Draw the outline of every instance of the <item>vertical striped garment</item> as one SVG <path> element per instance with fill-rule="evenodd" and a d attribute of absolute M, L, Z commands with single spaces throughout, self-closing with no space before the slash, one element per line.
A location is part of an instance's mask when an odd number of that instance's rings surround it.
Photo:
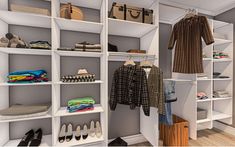
<path fill-rule="evenodd" d="M 176 42 L 174 59 L 173 72 L 183 73 L 190 74 L 199 73 L 203 73 L 203 59 L 202 54 L 203 56 L 202 45 L 202 37 L 206 44 L 207 45 L 209 45 L 215 42 L 208 22 L 206 17 L 204 16 L 196 16 L 198 15 L 188 18 L 184 18 L 174 25 L 172 33 L 170 39 L 168 47 L 169 49 L 173 49 L 173 48 Z"/>

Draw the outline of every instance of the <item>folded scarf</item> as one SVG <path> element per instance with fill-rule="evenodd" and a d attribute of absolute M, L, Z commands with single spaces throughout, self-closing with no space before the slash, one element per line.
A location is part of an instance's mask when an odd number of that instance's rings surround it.
<path fill-rule="evenodd" d="M 31 75 L 37 78 L 41 77 L 41 75 L 46 74 L 48 73 L 44 70 L 28 70 L 26 71 L 20 71 L 9 73 L 8 77 L 20 75 L 26 75 L 24 74 L 28 75 Z"/>
<path fill-rule="evenodd" d="M 72 99 L 68 101 L 68 106 L 74 106 L 82 104 L 95 104 L 95 102 L 93 98 L 91 97 L 84 97 L 82 98 L 78 98 Z"/>
<path fill-rule="evenodd" d="M 79 111 L 80 110 L 84 110 L 94 108 L 93 104 L 79 104 L 81 105 L 72 106 L 68 106 L 67 109 L 70 113 Z"/>

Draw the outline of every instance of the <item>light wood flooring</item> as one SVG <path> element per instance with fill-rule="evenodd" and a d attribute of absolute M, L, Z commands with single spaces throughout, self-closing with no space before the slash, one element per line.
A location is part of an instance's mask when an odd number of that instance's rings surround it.
<path fill-rule="evenodd" d="M 208 130 L 204 130 L 198 131 L 198 139 L 196 140 L 190 140 L 189 142 L 189 146 L 235 146 L 235 136 L 229 134 L 222 131 L 215 129 L 211 129 L 213 130 L 206 129 Z M 145 143 L 140 143 L 132 146 L 151 146 L 151 144 L 147 142 L 143 142 Z M 162 142 L 160 140 L 159 146 L 163 145 L 162 144 Z"/>

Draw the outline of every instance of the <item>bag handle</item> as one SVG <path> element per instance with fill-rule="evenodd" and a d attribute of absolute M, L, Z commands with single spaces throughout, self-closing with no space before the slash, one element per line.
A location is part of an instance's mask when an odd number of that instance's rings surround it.
<path fill-rule="evenodd" d="M 139 17 L 140 16 L 140 12 L 138 11 L 136 16 L 132 14 L 132 10 L 129 10 L 131 17 L 135 18 L 135 19 Z"/>

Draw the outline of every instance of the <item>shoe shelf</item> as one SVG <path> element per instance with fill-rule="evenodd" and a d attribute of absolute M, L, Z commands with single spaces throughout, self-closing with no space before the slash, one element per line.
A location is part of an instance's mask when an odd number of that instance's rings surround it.
<path fill-rule="evenodd" d="M 214 81 L 232 81 L 232 78 L 213 78 Z"/>
<path fill-rule="evenodd" d="M 80 57 L 100 57 L 104 55 L 103 53 L 95 52 L 86 52 L 72 51 L 60 51 L 58 50 L 54 52 L 61 56 L 68 56 L 73 57 L 71 56 Z"/>
<path fill-rule="evenodd" d="M 45 82 L 31 83 L 0 83 L 0 86 L 35 86 L 48 85 L 52 85 L 52 83 L 50 80 L 49 82 Z"/>
<path fill-rule="evenodd" d="M 146 34 L 152 31 L 157 29 L 158 27 L 157 25 L 147 24 L 135 22 L 123 20 L 116 19 L 110 18 L 108 18 L 108 23 L 109 27 L 108 29 L 109 35 L 125 36 L 130 37 L 135 37 L 140 38 Z M 139 31 L 136 31 L 137 30 Z"/>
<path fill-rule="evenodd" d="M 35 120 L 42 119 L 51 118 L 52 116 L 52 112 L 50 109 L 46 115 L 39 116 L 29 117 L 22 118 L 8 119 L 1 119 L 1 115 L 0 118 L 0 123 L 11 122 L 26 121 L 31 120 Z"/>
<path fill-rule="evenodd" d="M 52 135 L 45 135 L 42 137 L 42 141 L 40 147 L 47 147 L 48 145 L 48 147 L 52 146 L 52 140 L 51 142 Z M 11 147 L 15 146 L 14 147 L 18 145 L 21 140 L 22 139 L 14 139 L 16 140 L 11 140 L 7 142 L 4 146 L 7 147 L 13 146 Z"/>
<path fill-rule="evenodd" d="M 203 61 L 211 61 L 213 59 L 211 58 L 203 58 Z"/>
<path fill-rule="evenodd" d="M 55 114 L 55 116 L 68 116 L 79 115 L 88 114 L 95 113 L 99 113 L 104 112 L 104 110 L 100 104 L 95 104 L 94 106 L 94 110 L 91 110 L 82 112 L 78 112 L 70 113 L 67 111 L 67 107 L 61 107 Z"/>
<path fill-rule="evenodd" d="M 212 116 L 212 120 L 218 120 L 230 118 L 233 116 L 231 115 L 230 115 L 223 113 L 215 111 L 213 111 Z"/>
<path fill-rule="evenodd" d="M 29 55 L 51 55 L 52 53 L 52 51 L 51 50 L 35 49 L 18 48 L 0 48 L 0 52 L 6 53 L 9 54 L 20 54 L 24 55 L 22 54 Z"/>
<path fill-rule="evenodd" d="M 0 10 L 0 19 L 1 19 L 8 24 L 17 25 L 27 26 L 36 27 L 47 28 L 51 28 L 51 17 L 49 16 L 35 14 L 25 13 L 18 12 L 6 11 Z"/>
<path fill-rule="evenodd" d="M 62 18 L 55 18 L 55 21 L 58 25 L 60 29 L 60 30 L 75 31 L 85 32 L 94 33 L 101 33 L 102 27 L 103 29 L 103 24 L 101 23 L 85 21 L 75 20 L 70 20 Z"/>
<path fill-rule="evenodd" d="M 86 145 L 90 145 L 98 143 L 104 141 L 104 137 L 102 136 L 99 138 L 95 136 L 95 137 L 88 136 L 85 140 L 84 138 L 83 140 L 82 135 L 81 138 L 78 142 L 75 138 L 75 134 L 76 134 L 74 130 L 73 135 L 72 141 L 71 139 L 69 142 L 66 142 L 66 140 L 62 143 L 61 144 L 58 140 L 55 146 L 75 146 Z M 82 134 L 83 131 L 81 131 L 81 134 Z"/>
<path fill-rule="evenodd" d="M 97 80 L 93 82 L 65 82 L 59 81 L 61 82 L 55 82 L 55 84 L 62 85 L 73 85 L 86 84 L 100 84 L 104 82 L 100 80 Z"/>

